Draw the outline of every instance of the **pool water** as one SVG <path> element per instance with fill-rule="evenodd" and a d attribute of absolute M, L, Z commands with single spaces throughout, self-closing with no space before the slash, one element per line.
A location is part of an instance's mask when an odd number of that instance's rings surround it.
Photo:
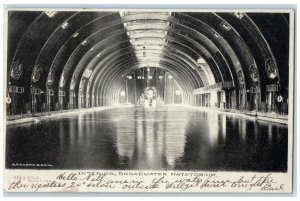
<path fill-rule="evenodd" d="M 287 171 L 288 126 L 286 125 L 255 120 L 246 117 L 234 116 L 222 113 L 202 111 L 198 111 L 184 107 L 168 107 L 151 108 L 135 107 L 113 109 L 96 112 L 82 113 L 63 116 L 34 123 L 21 124 L 7 127 L 6 146 L 6 168 L 39 169 L 111 169 L 136 170 L 140 169 L 147 170 L 198 170 L 221 171 L 278 171 L 283 172 Z M 37 167 L 37 164 L 46 164 L 43 166 Z"/>

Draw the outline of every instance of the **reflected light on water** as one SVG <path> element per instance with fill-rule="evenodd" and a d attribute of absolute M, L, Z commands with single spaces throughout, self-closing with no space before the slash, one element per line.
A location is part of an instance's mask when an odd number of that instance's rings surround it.
<path fill-rule="evenodd" d="M 207 135 L 209 138 L 209 142 L 211 146 L 214 146 L 217 142 L 218 138 L 219 130 L 223 128 L 221 122 L 219 120 L 219 115 L 216 113 L 212 112 L 208 112 L 207 121 L 206 125 L 207 125 L 209 133 Z M 226 126 L 226 121 L 225 124 Z M 214 125 L 216 126 L 213 126 Z"/>
<path fill-rule="evenodd" d="M 120 120 L 118 124 L 116 124 L 117 132 L 117 148 L 118 152 L 121 157 L 127 157 L 128 159 L 132 159 L 134 151 L 135 145 L 135 134 L 134 130 L 131 129 L 134 128 L 135 128 L 134 123 L 134 121 L 128 121 L 128 118 L 124 118 Z"/>
<path fill-rule="evenodd" d="M 193 110 L 178 106 L 150 108 L 137 107 L 113 109 L 86 113 L 74 114 L 31 124 L 23 124 L 7 127 L 7 167 L 12 167 L 11 163 L 51 163 L 55 169 L 148 169 L 155 170 L 170 169 L 193 170 L 207 170 L 280 171 L 286 171 L 287 165 L 287 125 L 262 122 L 251 119 L 219 113 Z"/>

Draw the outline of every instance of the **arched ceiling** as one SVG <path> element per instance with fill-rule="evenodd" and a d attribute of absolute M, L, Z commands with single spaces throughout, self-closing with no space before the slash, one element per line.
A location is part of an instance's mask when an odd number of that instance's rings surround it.
<path fill-rule="evenodd" d="M 191 97 L 195 89 L 219 83 L 231 82 L 233 87 L 237 90 L 244 90 L 257 87 L 262 89 L 261 84 L 276 83 L 280 81 L 276 60 L 270 47 L 259 28 L 246 13 L 182 12 L 150 12 L 136 11 L 114 12 L 80 12 L 49 11 L 45 12 L 32 12 L 32 19 L 31 24 L 27 26 L 17 46 L 15 44 L 13 56 L 8 62 L 10 67 L 8 85 L 24 87 L 28 94 L 24 97 L 26 102 L 30 100 L 30 91 L 34 88 L 44 91 L 53 90 L 57 97 L 62 90 L 69 97 L 78 96 L 82 93 L 94 100 L 105 91 L 118 91 L 122 86 L 127 74 L 144 67 L 153 67 L 162 68 L 171 73 L 185 93 L 184 97 Z"/>

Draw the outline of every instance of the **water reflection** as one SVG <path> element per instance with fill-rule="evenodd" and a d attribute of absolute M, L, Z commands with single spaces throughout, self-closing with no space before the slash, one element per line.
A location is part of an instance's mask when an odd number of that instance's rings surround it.
<path fill-rule="evenodd" d="M 137 107 L 135 108 L 125 108 L 63 117 L 40 122 L 36 124 L 26 124 L 8 127 L 7 134 L 7 167 L 14 168 L 25 168 L 12 165 L 16 163 L 33 163 L 37 164 L 46 163 L 52 164 L 55 169 L 149 169 L 218 170 L 287 171 L 287 126 L 280 124 L 262 122 L 249 119 L 211 112 L 195 111 L 181 107 L 169 107 L 147 108 Z"/>

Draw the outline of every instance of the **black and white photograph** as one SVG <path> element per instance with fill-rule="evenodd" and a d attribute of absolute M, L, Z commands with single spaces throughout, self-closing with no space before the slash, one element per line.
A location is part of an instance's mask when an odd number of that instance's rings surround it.
<path fill-rule="evenodd" d="M 294 10 L 248 9 L 214 10 L 146 9 L 7 9 L 5 36 L 6 47 L 5 58 L 5 139 L 5 178 L 4 187 L 6 191 L 110 191 L 190 191 L 194 192 L 209 191 L 229 191 L 284 192 L 291 191 L 292 180 L 291 174 L 292 170 L 294 82 Z M 185 181 L 173 180 L 187 177 Z"/>

